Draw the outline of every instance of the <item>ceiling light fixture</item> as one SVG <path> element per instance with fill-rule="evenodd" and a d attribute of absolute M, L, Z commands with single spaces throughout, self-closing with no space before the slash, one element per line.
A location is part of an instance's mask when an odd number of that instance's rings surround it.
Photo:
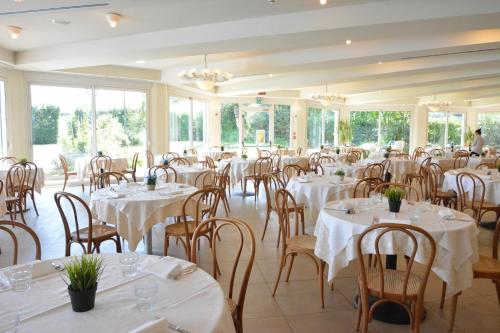
<path fill-rule="evenodd" d="M 58 19 L 51 19 L 51 22 L 55 24 L 66 25 L 72 24 L 71 23 L 71 22 L 66 20 Z"/>
<path fill-rule="evenodd" d="M 8 31 L 12 39 L 18 39 L 23 29 L 21 27 L 15 26 L 8 26 Z"/>
<path fill-rule="evenodd" d="M 428 107 L 430 111 L 436 112 L 440 110 L 441 108 L 450 106 L 453 103 L 450 101 L 443 101 L 437 100 L 436 96 L 434 96 L 434 100 L 430 101 L 423 102 L 419 103 L 419 105 Z"/>
<path fill-rule="evenodd" d="M 218 70 L 219 69 L 212 70 L 207 67 L 207 55 L 204 55 L 204 69 L 202 70 L 192 69 L 187 71 L 183 71 L 178 74 L 178 77 L 183 80 L 190 82 L 195 82 L 199 89 L 206 90 L 212 90 L 217 83 L 221 83 L 229 80 L 232 78 L 232 74 Z"/>
<path fill-rule="evenodd" d="M 379 61 L 378 64 L 381 65 L 382 63 L 382 61 Z"/>
<path fill-rule="evenodd" d="M 139 64 L 144 64 L 145 62 L 145 60 L 137 60 L 136 63 Z"/>
<path fill-rule="evenodd" d="M 325 5 L 327 2 L 327 0 L 320 0 L 320 4 L 323 5 Z"/>
<path fill-rule="evenodd" d="M 113 13 L 107 13 L 105 17 L 109 24 L 111 28 L 115 28 L 118 24 L 122 17 L 122 15 L 121 14 L 112 12 Z"/>
<path fill-rule="evenodd" d="M 348 45 L 349 45 L 353 42 L 351 40 L 347 40 L 344 42 Z"/>
<path fill-rule="evenodd" d="M 346 96 L 338 94 L 330 94 L 328 91 L 328 85 L 325 85 L 325 93 L 316 93 L 311 96 L 312 99 L 318 101 L 324 106 L 338 105 L 345 104 L 346 100 Z"/>

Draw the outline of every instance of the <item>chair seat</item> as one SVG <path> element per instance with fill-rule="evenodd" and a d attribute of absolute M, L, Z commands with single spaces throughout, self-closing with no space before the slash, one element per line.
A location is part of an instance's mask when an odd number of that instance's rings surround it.
<path fill-rule="evenodd" d="M 384 291 L 387 297 L 399 297 L 403 292 L 404 280 L 406 272 L 396 270 L 384 269 Z M 380 276 L 378 268 L 372 268 L 367 271 L 368 290 L 372 293 L 379 293 L 381 288 L 380 283 Z M 408 297 L 412 298 L 416 298 L 421 284 L 421 278 L 417 275 L 410 273 L 406 292 Z"/>
<path fill-rule="evenodd" d="M 480 257 L 479 261 L 473 265 L 474 278 L 498 279 L 500 279 L 500 261 L 491 257 L 481 256 Z"/>
<path fill-rule="evenodd" d="M 92 233 L 93 233 L 92 237 L 93 241 L 100 241 L 111 238 L 118 235 L 116 227 L 108 225 L 98 224 L 93 224 L 92 227 Z M 80 238 L 81 241 L 86 242 L 88 239 L 89 229 L 90 228 L 86 227 L 79 230 Z M 77 235 L 77 231 L 71 232 L 71 237 L 73 241 L 78 241 Z"/>
<path fill-rule="evenodd" d="M 453 191 L 443 191 L 439 190 L 435 192 L 437 197 L 446 198 L 455 198 L 457 197 L 457 193 Z"/>
<path fill-rule="evenodd" d="M 500 205 L 498 205 L 495 203 L 484 201 L 482 207 L 482 209 L 490 209 L 494 210 L 496 209 L 500 210 Z M 477 203 L 476 202 L 473 206 L 471 201 L 467 201 L 466 204 L 466 206 L 476 208 L 476 209 L 479 208 L 479 204 Z"/>
<path fill-rule="evenodd" d="M 316 243 L 316 237 L 311 235 L 300 235 L 302 236 L 297 236 L 287 239 L 286 243 L 287 245 L 287 250 L 292 251 L 296 251 L 301 252 L 302 251 L 314 252 L 315 247 Z"/>
<path fill-rule="evenodd" d="M 172 224 L 165 227 L 165 233 L 169 235 L 178 236 L 185 236 L 186 234 L 185 223 L 187 222 L 180 222 L 178 223 Z M 188 227 L 188 231 L 189 235 L 193 235 L 195 228 L 196 230 L 196 225 L 195 221 L 187 221 Z M 208 233 L 208 230 L 204 231 Z"/>

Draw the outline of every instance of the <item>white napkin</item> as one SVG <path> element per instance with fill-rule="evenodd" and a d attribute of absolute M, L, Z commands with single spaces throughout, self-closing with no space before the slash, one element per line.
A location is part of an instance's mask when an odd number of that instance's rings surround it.
<path fill-rule="evenodd" d="M 301 183 L 308 183 L 312 181 L 310 179 L 302 178 L 297 178 L 297 181 Z"/>
<path fill-rule="evenodd" d="M 165 319 L 159 319 L 151 321 L 150 321 L 131 331 L 128 333 L 164 333 L 169 332 L 168 323 Z"/>
<path fill-rule="evenodd" d="M 175 258 L 171 257 L 164 257 L 160 259 L 152 261 L 144 262 L 142 269 L 145 272 L 150 273 L 161 278 L 170 278 L 175 279 L 179 277 L 185 271 L 196 269 L 196 264 Z"/>
<path fill-rule="evenodd" d="M 444 219 L 454 219 L 455 217 L 455 215 L 452 210 L 448 209 L 441 209 L 443 210 L 439 210 L 438 213 L 439 216 Z"/>
<path fill-rule="evenodd" d="M 410 225 L 411 223 L 411 221 L 407 219 L 401 219 L 383 218 L 379 218 L 378 221 L 378 223 L 382 224 L 385 223 L 402 224 Z"/>
<path fill-rule="evenodd" d="M 353 209 L 354 207 L 353 203 L 347 202 L 340 201 L 340 202 L 334 204 L 330 206 L 329 207 L 329 208 L 337 210 L 346 210 Z"/>
<path fill-rule="evenodd" d="M 106 197 L 109 198 L 115 199 L 116 198 L 121 198 L 125 196 L 125 194 L 124 193 L 120 193 L 113 191 L 106 191 L 105 194 Z"/>

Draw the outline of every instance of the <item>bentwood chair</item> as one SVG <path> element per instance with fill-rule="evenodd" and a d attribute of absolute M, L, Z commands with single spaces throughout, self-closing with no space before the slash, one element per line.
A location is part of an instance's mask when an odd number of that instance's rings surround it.
<path fill-rule="evenodd" d="M 368 198 L 370 194 L 378 185 L 384 183 L 383 179 L 376 177 L 368 177 L 362 179 L 357 182 L 354 188 L 353 193 L 353 198 Z"/>
<path fill-rule="evenodd" d="M 8 165 L 12 165 L 18 162 L 16 157 L 6 156 L 8 157 L 0 157 L 0 164 Z"/>
<path fill-rule="evenodd" d="M 454 161 L 454 165 L 453 167 L 454 169 L 465 168 L 467 165 L 469 160 L 469 156 L 468 155 L 466 156 L 457 156 Z"/>
<path fill-rule="evenodd" d="M 202 166 L 206 167 L 212 170 L 212 171 L 216 171 L 216 166 L 215 162 L 211 157 L 207 156 L 206 156 L 204 161 L 201 162 Z"/>
<path fill-rule="evenodd" d="M 404 181 L 405 184 L 412 185 L 413 181 L 417 181 L 419 185 L 422 192 L 423 194 L 424 190 L 424 187 L 423 187 L 426 181 L 426 177 L 429 165 L 430 165 L 432 158 L 430 157 L 425 157 L 421 162 L 417 171 L 413 173 L 410 173 L 406 174 Z"/>
<path fill-rule="evenodd" d="M 182 208 L 181 222 L 168 225 L 165 227 L 164 240 L 164 256 L 168 255 L 169 242 L 170 236 L 180 240 L 184 248 L 187 258 L 189 258 L 193 244 L 192 239 L 195 230 L 201 223 L 204 220 L 215 216 L 220 198 L 220 190 L 214 187 L 199 190 L 188 196 L 184 201 Z M 204 236 L 211 242 L 213 234 L 213 229 L 205 228 L 197 231 L 199 236 Z"/>
<path fill-rule="evenodd" d="M 227 217 L 231 211 L 229 203 L 227 196 L 228 191 L 230 195 L 230 175 L 229 175 L 231 167 L 231 163 L 227 163 L 227 164 L 224 168 L 221 173 L 216 173 L 217 177 L 216 178 L 216 187 L 219 188 L 220 192 L 220 199 L 223 203 L 226 215 Z"/>
<path fill-rule="evenodd" d="M 415 188 L 410 185 L 406 184 L 398 183 L 385 182 L 378 185 L 377 185 L 373 191 L 379 193 L 384 193 L 387 188 L 392 187 L 396 187 L 402 189 L 405 193 L 404 198 L 408 201 L 420 201 L 420 198 L 418 192 Z"/>
<path fill-rule="evenodd" d="M 164 165 L 160 165 L 158 166 L 154 166 L 150 168 L 148 172 L 148 176 L 156 176 L 158 180 L 162 180 L 166 183 L 176 183 L 177 181 L 177 173 L 175 169 L 169 166 Z"/>
<path fill-rule="evenodd" d="M 122 253 L 120 237 L 115 226 L 104 224 L 97 220 L 93 219 L 90 209 L 84 200 L 73 194 L 66 192 L 55 192 L 54 199 L 63 223 L 65 234 L 65 256 L 71 256 L 71 244 L 79 244 L 84 254 L 90 254 L 95 252 L 100 253 L 100 247 L 103 242 L 110 240 L 115 242 L 117 252 Z M 71 231 L 73 226 L 75 231 Z"/>
<path fill-rule="evenodd" d="M 305 175 L 307 172 L 305 169 L 300 166 L 296 164 L 287 164 L 289 165 L 285 165 L 282 171 L 282 180 L 284 184 L 284 186 L 288 185 L 290 179 L 297 176 L 300 176 L 301 174 Z"/>
<path fill-rule="evenodd" d="M 318 164 L 321 165 L 332 165 L 336 163 L 336 161 L 334 157 L 326 155 L 321 155 L 318 160 Z"/>
<path fill-rule="evenodd" d="M 456 176 L 456 181 L 458 192 L 459 209 L 462 211 L 468 210 L 472 210 L 473 216 L 476 220 L 478 226 L 484 214 L 488 212 L 494 212 L 496 215 L 496 221 L 500 220 L 500 205 L 490 202 L 484 201 L 485 191 L 485 184 L 482 178 L 472 173 L 462 172 Z"/>
<path fill-rule="evenodd" d="M 97 184 L 96 182 L 98 178 L 100 173 L 109 172 L 111 171 L 112 161 L 112 160 L 109 156 L 105 155 L 99 155 L 93 157 L 90 162 L 91 171 L 90 180 L 90 192 L 92 192 L 92 188 L 97 189 Z"/>
<path fill-rule="evenodd" d="M 392 160 L 387 158 L 380 162 L 384 167 L 383 173 L 383 177 L 384 181 L 389 182 L 390 182 L 392 176 L 390 173 L 391 161 Z"/>
<path fill-rule="evenodd" d="M 180 157 L 178 157 L 170 160 L 169 165 L 176 166 L 191 166 L 191 162 L 188 159 Z"/>
<path fill-rule="evenodd" d="M 264 157 L 271 157 L 272 153 L 271 151 L 267 150 L 265 150 L 257 149 L 258 153 L 258 156 L 259 158 Z"/>
<path fill-rule="evenodd" d="M 107 188 L 112 186 L 110 185 L 116 184 L 118 185 L 121 181 L 125 181 L 129 184 L 129 181 L 127 177 L 122 173 L 116 172 L 104 172 L 99 175 L 97 181 L 97 187 L 100 188 Z"/>
<path fill-rule="evenodd" d="M 232 218 L 212 217 L 200 223 L 193 233 L 192 245 L 190 259 L 192 263 L 197 263 L 197 254 L 199 250 L 197 246 L 199 238 L 205 235 L 206 230 L 213 230 L 213 236 L 211 240 L 211 250 L 213 266 L 213 275 L 216 280 L 220 276 L 219 271 L 217 253 L 217 247 L 218 243 L 215 239 L 221 239 L 224 243 L 224 237 L 221 233 L 222 230 L 229 232 L 231 228 L 236 234 L 238 240 L 231 242 L 231 246 L 234 246 L 235 252 L 234 260 L 229 281 L 229 292 L 227 300 L 227 305 L 232 316 L 236 332 L 243 333 L 243 312 L 247 289 L 255 257 L 255 238 L 251 227 L 246 223 L 240 220 Z M 244 250 L 248 250 L 248 260 L 244 263 L 240 263 L 241 254 Z M 234 288 L 236 284 L 235 281 L 238 276 L 242 276 L 239 284 L 239 293 L 236 297 Z M 238 266 L 243 268 L 242 274 L 237 274 Z"/>
<path fill-rule="evenodd" d="M 169 161 L 175 158 L 179 158 L 181 156 L 178 153 L 174 152 L 168 152 L 162 155 L 162 160 L 166 160 Z"/>
<path fill-rule="evenodd" d="M 425 151 L 423 147 L 416 147 L 412 155 L 412 160 L 416 160 L 419 157 L 424 153 L 425 153 Z"/>
<path fill-rule="evenodd" d="M 492 251 L 492 255 L 491 257 L 480 255 L 479 259 L 480 260 L 473 265 L 473 278 L 478 279 L 490 279 L 495 284 L 496 290 L 497 300 L 500 306 L 500 261 L 498 258 L 498 245 L 500 233 L 500 220 L 497 220 L 496 227 L 493 236 Z M 451 313 L 449 331 L 453 330 L 459 293 L 452 296 Z M 440 304 L 440 308 L 443 309 L 447 285 L 444 281 L 443 284 Z"/>
<path fill-rule="evenodd" d="M 33 240 L 35 247 L 35 260 L 41 260 L 41 248 L 40 241 L 36 233 L 28 226 L 19 222 L 13 221 L 2 220 L 0 223 L 0 231 L 3 231 L 9 235 L 12 240 L 13 246 L 11 247 L 13 250 L 13 261 L 12 265 L 17 265 L 18 261 L 19 246 L 20 240 L 16 234 L 19 232 L 14 232 L 15 228 L 21 229 L 25 231 L 30 235 Z M 22 240 L 23 245 L 25 243 L 24 238 Z"/>
<path fill-rule="evenodd" d="M 252 170 L 250 175 L 245 176 L 243 180 L 243 195 L 245 198 L 246 194 L 247 182 L 250 181 L 254 184 L 254 190 L 255 202 L 256 204 L 259 191 L 260 185 L 267 174 L 271 173 L 272 169 L 272 159 L 269 157 L 262 157 L 258 158 L 252 166 Z"/>
<path fill-rule="evenodd" d="M 136 177 L 137 165 L 138 163 L 139 153 L 135 153 L 132 159 L 131 168 L 122 171 L 123 174 L 129 174 L 131 175 L 134 182 L 137 182 Z"/>
<path fill-rule="evenodd" d="M 59 154 L 59 158 L 64 174 L 64 183 L 62 191 L 64 191 L 66 187 L 69 177 L 73 176 L 77 176 L 77 172 L 75 171 L 69 171 L 69 167 L 66 159 L 63 154 Z M 82 191 L 84 191 L 84 185 L 83 180 L 81 184 L 82 188 Z"/>
<path fill-rule="evenodd" d="M 369 178 L 367 177 L 375 178 L 379 178 L 383 179 L 384 177 L 384 173 L 385 167 L 383 164 L 379 163 L 372 163 L 374 164 L 370 164 L 364 169 L 363 173 L 362 178 Z"/>
<path fill-rule="evenodd" d="M 420 324 L 423 312 L 424 293 L 436 251 L 435 241 L 429 233 L 418 227 L 410 225 L 389 223 L 391 224 L 376 224 L 369 227 L 357 239 L 356 249 L 360 271 L 358 277 L 358 284 L 360 299 L 358 306 L 358 318 L 356 326 L 356 332 L 361 328 L 362 333 L 368 333 L 368 325 L 371 320 L 374 311 L 378 306 L 387 302 L 396 302 L 406 310 L 410 318 L 412 332 L 420 333 Z M 393 237 L 396 233 L 408 240 L 406 242 L 412 251 L 406 252 L 407 260 L 403 270 L 384 269 L 382 264 L 375 267 L 365 264 L 364 254 L 375 254 L 377 263 L 382 261 L 380 249 L 388 238 L 382 236 Z M 426 249 L 426 258 L 421 267 L 415 267 L 415 259 L 419 245 Z M 371 305 L 369 301 L 369 296 L 374 296 L 379 299 Z M 417 234 L 419 240 L 422 244 L 417 243 Z M 369 251 L 365 249 L 376 249 Z"/>
<path fill-rule="evenodd" d="M 14 164 L 8 171 L 5 183 L 5 200 L 6 206 L 10 216 L 11 220 L 15 220 L 17 217 L 17 212 L 19 212 L 23 223 L 26 224 L 24 213 L 24 194 L 26 183 L 26 170 L 24 166 L 18 164 Z"/>
<path fill-rule="evenodd" d="M 436 163 L 431 163 L 429 167 L 428 177 L 427 175 L 428 188 L 425 192 L 428 194 L 432 204 L 439 205 L 443 204 L 444 206 L 457 209 L 457 194 L 454 190 L 443 191 L 442 188 L 444 180 L 444 172 L 440 166 Z"/>
<path fill-rule="evenodd" d="M 319 162 L 319 158 L 321 157 L 321 154 L 318 152 L 311 154 L 308 159 L 308 167 L 306 171 L 309 172 L 313 172 L 317 173 L 317 166 Z"/>
<path fill-rule="evenodd" d="M 439 148 L 435 148 L 430 151 L 430 155 L 433 157 L 444 157 L 445 155 L 445 153 L 443 149 Z"/>
<path fill-rule="evenodd" d="M 27 205 L 27 200 L 28 194 L 31 199 L 37 216 L 39 215 L 35 200 L 35 190 L 38 173 L 38 168 L 36 164 L 32 162 L 26 162 L 24 163 L 18 163 L 16 164 L 25 168 L 25 183 L 24 188 L 22 192 L 22 196 L 24 201 L 24 207 L 28 206 Z"/>
<path fill-rule="evenodd" d="M 208 170 L 197 175 L 195 179 L 194 186 L 199 189 L 214 187 L 216 186 L 216 181 L 217 175 L 214 171 Z"/>
<path fill-rule="evenodd" d="M 316 236 L 308 235 L 303 232 L 305 222 L 299 212 L 298 206 L 292 194 L 285 189 L 278 189 L 275 194 L 275 201 L 276 209 L 279 218 L 281 239 L 283 239 L 280 251 L 281 257 L 278 273 L 272 295 L 275 296 L 283 269 L 286 265 L 287 260 L 290 256 L 290 262 L 286 278 L 287 283 L 290 277 L 295 257 L 298 255 L 304 255 L 310 258 L 314 262 L 319 279 L 321 305 L 324 309 L 324 274 L 325 262 L 318 258 L 314 253 L 316 241 Z"/>
<path fill-rule="evenodd" d="M 269 156 L 271 158 L 272 164 L 271 172 L 277 174 L 279 174 L 281 170 L 280 171 L 281 165 L 281 155 L 276 153 L 274 153 Z"/>
<path fill-rule="evenodd" d="M 153 167 L 155 163 L 154 162 L 154 156 L 150 150 L 146 150 L 147 167 L 149 168 Z"/>

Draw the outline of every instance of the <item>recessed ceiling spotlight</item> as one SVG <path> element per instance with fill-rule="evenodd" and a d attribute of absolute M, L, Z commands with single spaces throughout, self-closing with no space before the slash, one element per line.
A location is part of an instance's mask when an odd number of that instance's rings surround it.
<path fill-rule="evenodd" d="M 320 4 L 323 5 L 325 5 L 327 2 L 327 0 L 320 0 Z"/>
<path fill-rule="evenodd" d="M 111 28 L 115 28 L 118 24 L 122 17 L 122 15 L 118 13 L 107 13 L 105 17 L 109 24 Z"/>
<path fill-rule="evenodd" d="M 276 3 L 276 0 L 268 0 L 268 4 L 269 3 L 273 4 Z"/>
<path fill-rule="evenodd" d="M 267 75 L 269 76 L 267 77 L 272 78 L 273 76 L 273 74 L 271 73 Z"/>
<path fill-rule="evenodd" d="M 137 60 L 136 63 L 139 64 L 144 64 L 145 62 L 145 60 Z"/>
<path fill-rule="evenodd" d="M 71 22 L 66 20 L 58 19 L 51 19 L 51 22 L 55 24 L 66 25 L 72 24 L 71 23 Z"/>
<path fill-rule="evenodd" d="M 379 61 L 378 64 L 381 65 L 382 63 L 382 61 Z"/>
<path fill-rule="evenodd" d="M 344 42 L 348 45 L 349 45 L 353 42 L 351 40 L 347 40 Z"/>
<path fill-rule="evenodd" d="M 21 27 L 15 26 L 8 26 L 8 31 L 12 39 L 18 39 L 23 29 Z"/>
<path fill-rule="evenodd" d="M 15 0 L 13 1 L 19 3 L 24 2 L 24 0 Z"/>

